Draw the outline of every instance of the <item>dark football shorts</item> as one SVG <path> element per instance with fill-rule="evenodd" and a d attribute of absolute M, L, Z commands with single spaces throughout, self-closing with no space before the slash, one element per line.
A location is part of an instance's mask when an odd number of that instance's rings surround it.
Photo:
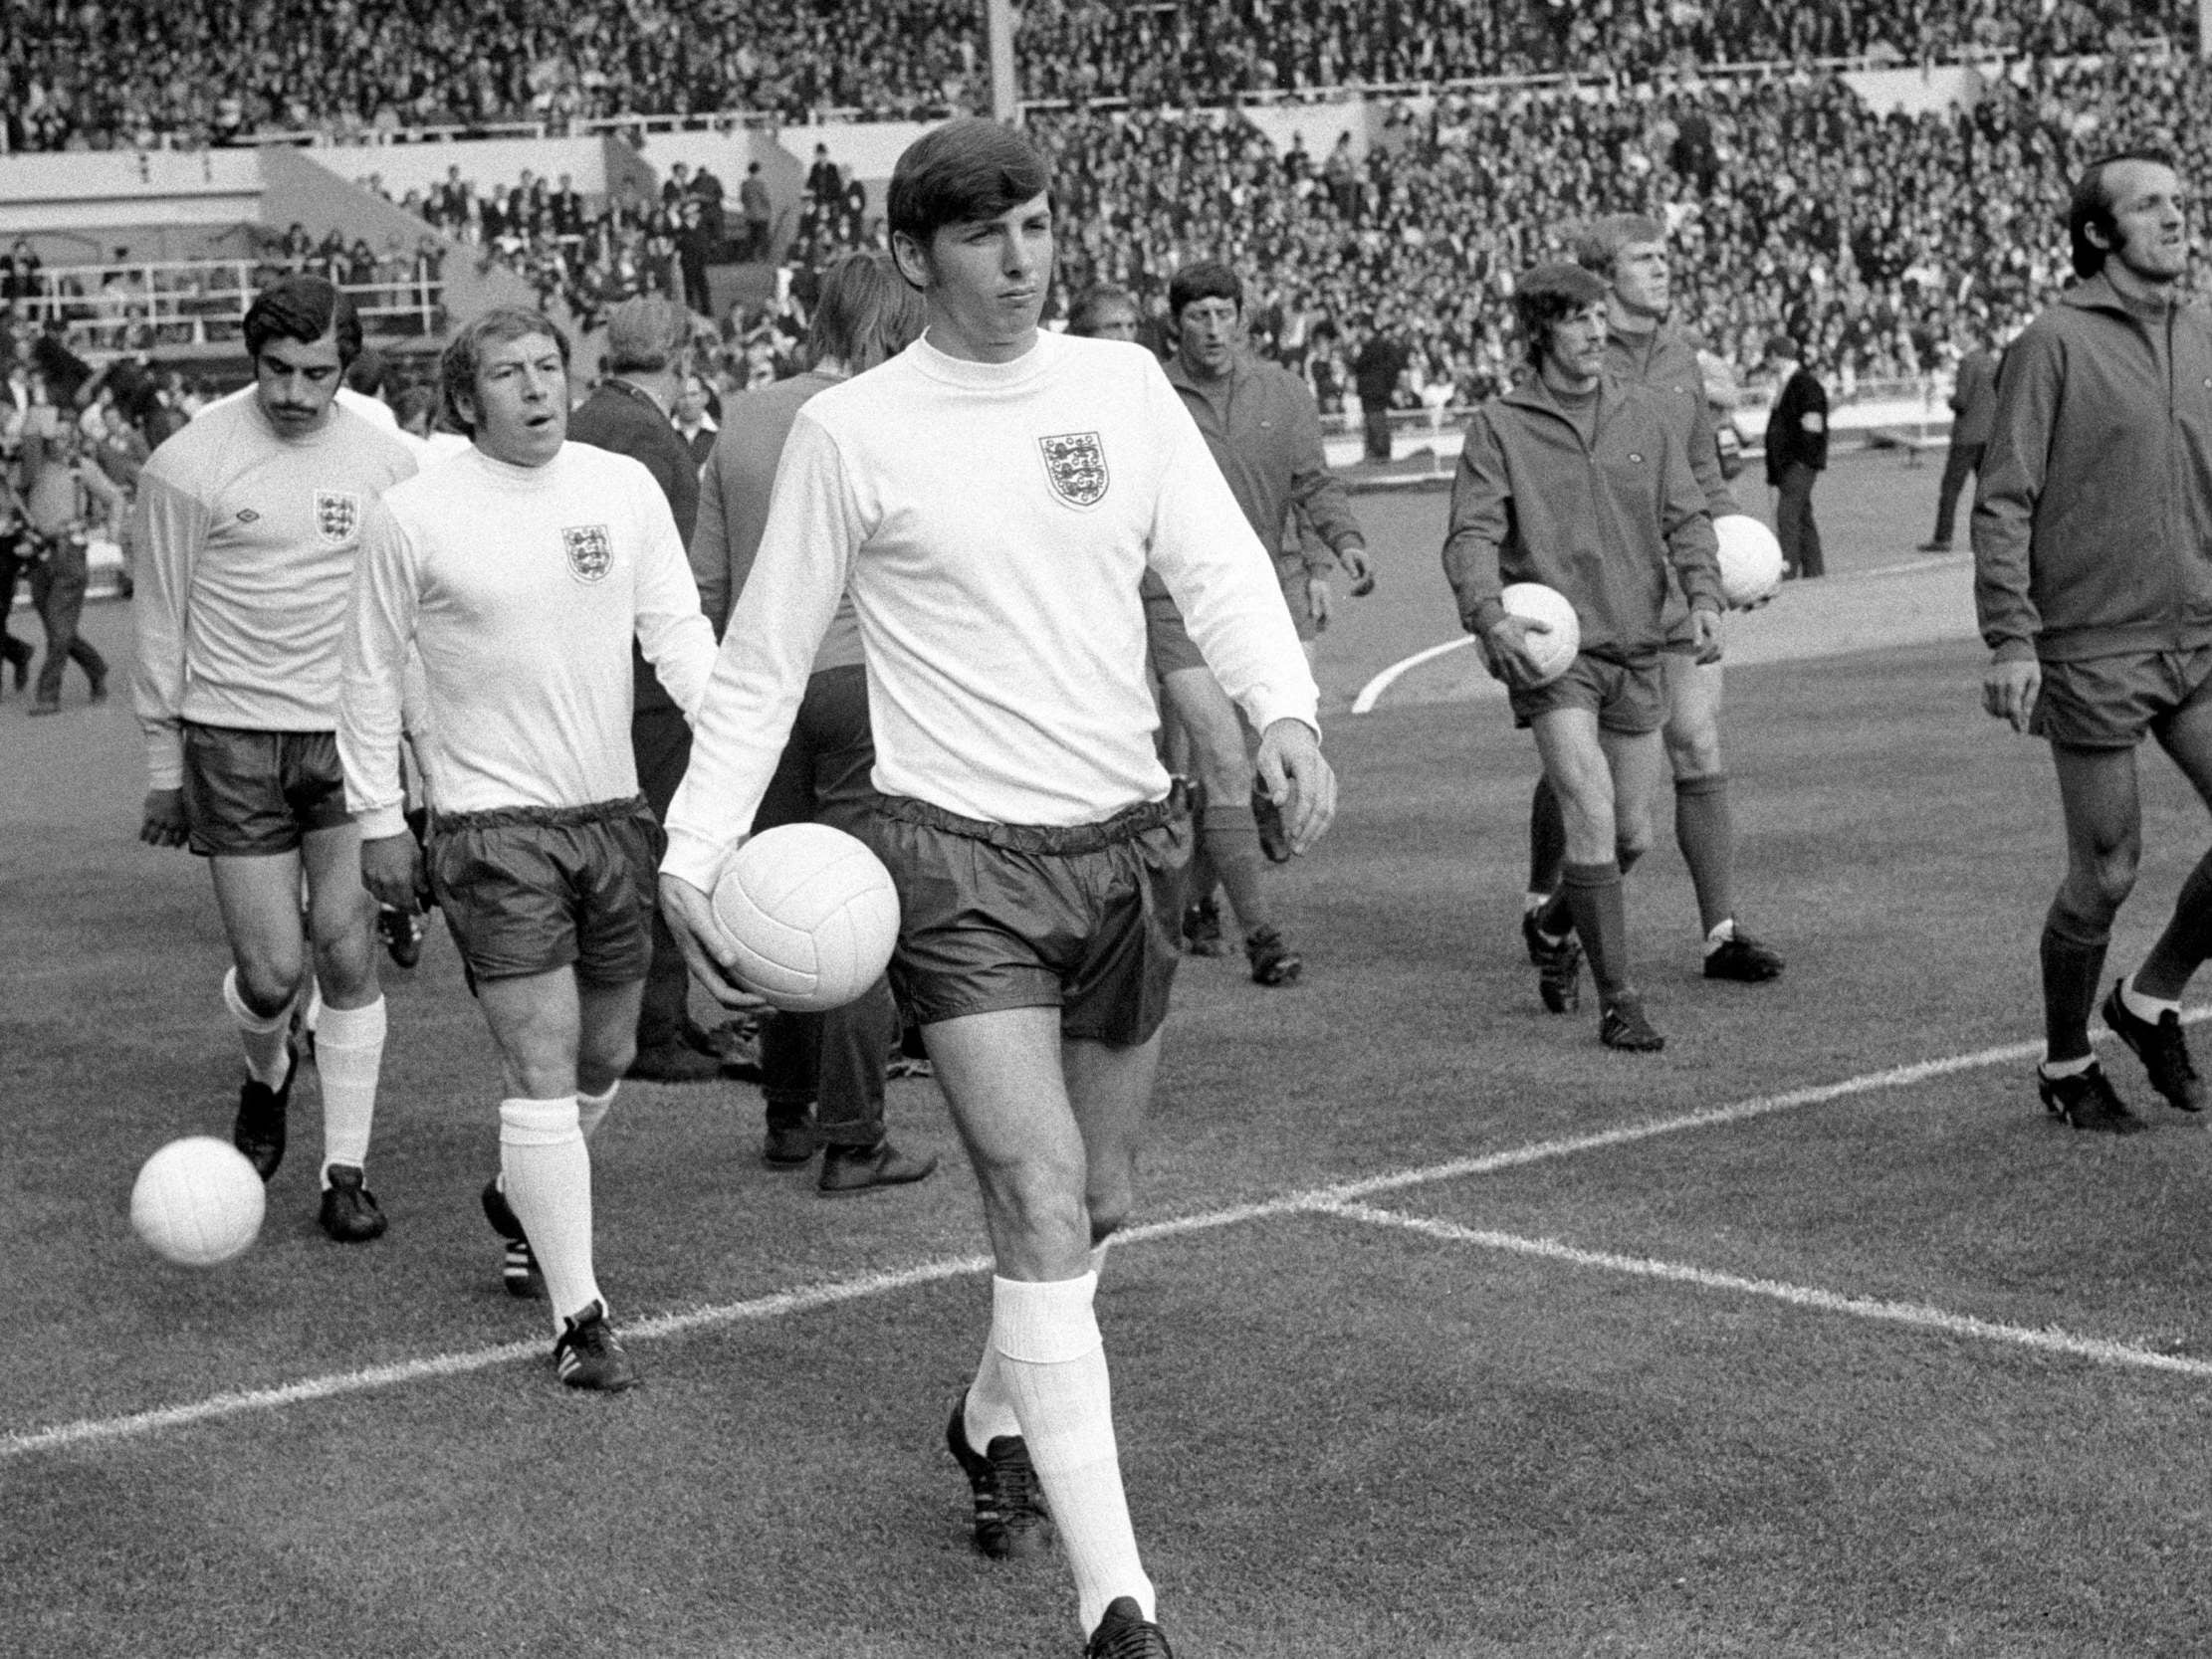
<path fill-rule="evenodd" d="M 1144 595 L 1144 602 L 1151 670 L 1157 680 L 1182 669 L 1207 667 L 1204 656 L 1189 634 L 1175 600 L 1164 592 Z M 1307 572 L 1301 560 L 1287 559 L 1275 563 L 1279 586 L 1300 641 L 1316 639 L 1318 631 L 1307 588 Z"/>
<path fill-rule="evenodd" d="M 2184 651 L 2151 651 L 2074 661 L 2043 662 L 2041 692 L 2031 717 L 2030 730 L 2060 746 L 2093 749 L 2133 748 L 2147 734 L 2158 734 L 2176 715 L 2201 703 L 2212 691 L 2212 645 Z"/>
<path fill-rule="evenodd" d="M 650 967 L 662 832 L 643 796 L 566 808 L 519 807 L 432 816 L 426 866 L 431 887 L 473 979 L 489 980 L 541 974 L 571 965 L 584 982 L 611 986 L 645 978 Z"/>
<path fill-rule="evenodd" d="M 1560 679 L 1533 690 L 1508 689 L 1509 703 L 1518 726 L 1529 726 L 1537 717 L 1564 709 L 1587 709 L 1596 715 L 1602 730 L 1620 735 L 1640 735 L 1660 729 L 1667 711 L 1662 653 L 1654 651 L 1626 663 L 1581 652 Z"/>
<path fill-rule="evenodd" d="M 863 835 L 892 874 L 901 905 L 900 933 L 889 972 L 899 1000 L 919 1025 L 1013 1008 L 1059 1007 L 1062 1035 L 1129 1047 L 1147 1041 L 1163 1024 L 1178 960 L 1185 880 L 1195 841 L 1181 787 L 1160 801 L 1141 803 L 1099 823 L 1062 827 L 1003 825 L 969 819 L 908 797 L 879 797 Z"/>
<path fill-rule="evenodd" d="M 182 726 L 183 765 L 182 793 L 190 852 L 205 857 L 263 857 L 297 851 L 307 834 L 351 823 L 332 731 L 274 731 L 186 724 Z"/>

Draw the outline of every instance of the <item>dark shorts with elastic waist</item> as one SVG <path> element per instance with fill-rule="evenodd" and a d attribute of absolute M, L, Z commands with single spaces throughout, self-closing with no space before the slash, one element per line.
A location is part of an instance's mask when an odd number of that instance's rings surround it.
<path fill-rule="evenodd" d="M 1058 1007 L 1063 1036 L 1128 1047 L 1148 1040 L 1164 1022 L 1177 963 L 1185 879 L 1195 841 L 1181 786 L 1168 797 L 1130 807 L 1104 822 L 1064 827 L 996 824 L 971 819 L 907 797 L 877 797 L 862 834 L 887 867 L 898 890 L 902 924 L 889 974 L 901 1002 L 920 1025 L 1013 1008 Z"/>
<path fill-rule="evenodd" d="M 658 866 L 665 838 L 643 796 L 565 808 L 519 807 L 432 816 L 428 840 L 428 878 L 469 971 L 477 981 L 521 977 L 572 966 L 580 980 L 604 986 L 645 979 L 651 962 Z"/>
<path fill-rule="evenodd" d="M 205 857 L 262 857 L 298 851 L 307 834 L 350 824 L 333 732 L 248 729 L 186 723 L 182 725 L 183 771 L 182 792 L 190 852 Z"/>
<path fill-rule="evenodd" d="M 1618 735 L 1639 735 L 1659 730 L 1664 724 L 1667 707 L 1661 651 L 1651 651 L 1625 661 L 1581 652 L 1560 679 L 1533 690 L 1509 689 L 1508 696 L 1517 726 L 1528 726 L 1540 716 L 1564 709 L 1585 709 L 1596 715 L 1601 729 Z"/>
<path fill-rule="evenodd" d="M 2041 663 L 2042 684 L 2029 730 L 2061 746 L 2091 749 L 2135 748 L 2146 734 L 2159 734 L 2173 718 L 2212 696 L 2212 645 L 2179 651 L 2149 651 L 2082 660 Z"/>

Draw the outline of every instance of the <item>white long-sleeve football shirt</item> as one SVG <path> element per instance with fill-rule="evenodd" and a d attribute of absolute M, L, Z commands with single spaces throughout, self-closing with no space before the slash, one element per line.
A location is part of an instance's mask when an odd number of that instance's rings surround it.
<path fill-rule="evenodd" d="M 415 473 L 415 459 L 397 439 L 339 408 L 314 434 L 298 439 L 279 434 L 252 395 L 223 402 L 158 446 L 143 470 L 138 487 L 135 706 L 145 739 L 151 788 L 176 788 L 182 779 L 181 722 L 262 730 L 330 731 L 336 726 L 341 640 L 361 528 L 380 493 Z"/>
<path fill-rule="evenodd" d="M 456 813 L 514 806 L 568 807 L 624 798 L 638 792 L 630 737 L 633 635 L 680 709 L 696 711 L 714 664 L 715 644 L 672 514 L 652 475 L 632 458 L 570 442 L 543 467 L 515 467 L 473 449 L 386 493 L 365 530 L 347 628 L 337 736 L 348 801 L 366 839 L 403 833 L 403 800 L 397 756 L 408 648 L 419 656 L 427 712 L 417 748 L 437 810 Z"/>
<path fill-rule="evenodd" d="M 1164 578 L 1210 666 L 1259 728 L 1287 717 L 1315 726 L 1318 696 L 1266 553 L 1252 533 L 1194 423 L 1154 359 L 1139 346 L 1041 333 L 1033 350 L 1005 365 L 955 359 L 922 340 L 885 365 L 818 393 L 800 409 L 785 447 L 760 551 L 730 624 L 697 725 L 691 767 L 670 811 L 666 870 L 705 890 L 751 824 L 802 698 L 814 651 L 848 583 L 862 633 L 876 751 L 874 786 L 984 821 L 1060 826 L 1099 821 L 1169 788 L 1153 742 L 1158 717 L 1148 677 L 1140 579 L 1149 566 Z"/>

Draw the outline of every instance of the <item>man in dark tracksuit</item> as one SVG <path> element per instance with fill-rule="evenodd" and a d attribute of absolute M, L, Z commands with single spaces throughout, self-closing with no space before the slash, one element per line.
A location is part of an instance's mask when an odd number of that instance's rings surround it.
<path fill-rule="evenodd" d="M 1663 653 L 1667 713 L 1662 736 L 1674 780 L 1676 840 L 1691 874 L 1699 911 L 1704 977 L 1757 984 L 1778 977 L 1785 963 L 1778 953 L 1737 926 L 1733 886 L 1735 835 L 1718 726 L 1724 683 L 1719 660 L 1699 661 L 1686 614 Z M 1589 224 L 1574 239 L 1575 262 L 1610 284 L 1606 376 L 1653 391 L 1677 423 L 1690 467 L 1714 520 L 1741 514 L 1721 468 L 1717 439 L 1695 341 L 1670 320 L 1670 266 L 1663 225 L 1646 216 L 1608 215 Z M 1531 866 L 1521 932 L 1532 962 L 1546 972 L 1547 1005 L 1579 995 L 1579 950 L 1573 937 L 1547 938 L 1535 920 L 1559 892 L 1566 832 L 1549 780 L 1539 778 L 1530 814 Z"/>
<path fill-rule="evenodd" d="M 688 447 L 668 417 L 681 383 L 689 320 L 678 305 L 648 296 L 625 302 L 610 314 L 607 336 L 607 378 L 568 418 L 568 439 L 632 457 L 647 467 L 661 488 L 688 547 L 698 515 L 699 473 Z M 721 1065 L 688 1020 L 689 971 L 664 922 L 655 918 L 653 956 L 640 1012 L 636 1058 L 627 1075 L 652 1082 L 701 1082 L 720 1076 Z M 634 695 L 631 743 L 640 786 L 657 818 L 664 818 L 690 759 L 690 729 L 648 662 L 633 644 Z"/>
<path fill-rule="evenodd" d="M 1972 525 L 1980 629 L 1993 654 L 1983 689 L 1988 713 L 2050 739 L 2067 827 L 2069 864 L 2040 940 L 2048 1048 L 2037 1081 L 2045 1109 L 2077 1129 L 2126 1135 L 2146 1127 L 2120 1100 L 2093 1056 L 2088 1032 L 2112 921 L 2132 887 L 2141 850 L 2136 750 L 2146 732 L 2160 743 L 2208 805 L 2212 805 L 2212 323 L 2178 292 L 2189 256 L 2184 187 L 2167 155 L 2141 150 L 2092 163 L 2076 186 L 2068 221 L 2077 283 L 2006 350 Z M 2179 1023 L 2179 1002 L 2192 971 L 2212 952 L 2212 853 L 2186 878 L 2166 930 L 2135 972 L 2114 982 L 2101 1014 L 2143 1062 L 2154 1090 L 2180 1111 L 2200 1112 L 2206 1100 Z"/>
<path fill-rule="evenodd" d="M 1717 659 L 1722 598 L 1707 499 L 1691 469 L 1675 419 L 1654 392 L 1605 377 L 1608 283 L 1577 265 L 1538 266 L 1516 284 L 1514 308 L 1536 371 L 1516 389 L 1483 405 L 1470 425 L 1454 485 L 1443 562 L 1462 620 L 1507 688 L 1517 722 L 1530 726 L 1566 817 L 1566 863 L 1555 915 L 1539 918 L 1547 935 L 1564 935 L 1569 918 L 1591 959 L 1602 1001 L 1601 1042 L 1645 1053 L 1662 1046 L 1630 982 L 1622 878 L 1651 842 L 1651 802 L 1663 766 L 1664 647 L 1676 627 L 1687 627 L 1699 658 Z M 1527 644 L 1531 623 L 1505 613 L 1501 589 L 1521 580 L 1544 583 L 1568 598 L 1578 618 L 1581 650 L 1562 675 L 1541 685 Z"/>
<path fill-rule="evenodd" d="M 1967 481 L 1980 470 L 1994 417 L 1998 357 L 1978 340 L 1961 358 L 1949 404 L 1954 416 L 1939 493 L 1934 535 L 1917 549 L 1922 552 L 1950 551 L 1956 507 Z"/>
<path fill-rule="evenodd" d="M 1828 458 L 1828 397 L 1820 382 L 1803 363 L 1803 348 L 1788 335 L 1775 335 L 1768 343 L 1768 354 L 1782 378 L 1782 387 L 1764 434 L 1768 485 L 1777 491 L 1776 529 L 1788 576 L 1811 578 L 1825 575 L 1825 559 L 1812 506 L 1813 487 Z"/>
<path fill-rule="evenodd" d="M 1276 558 L 1285 600 L 1311 661 L 1313 638 L 1328 619 L 1327 571 L 1332 563 L 1343 565 L 1358 595 L 1373 586 L 1362 532 L 1342 484 L 1327 470 L 1313 396 L 1295 376 L 1240 349 L 1242 285 L 1225 265 L 1206 261 L 1183 268 L 1171 283 L 1169 302 L 1178 347 L 1166 370 L 1254 532 Z M 1149 651 L 1166 703 L 1191 736 L 1194 767 L 1207 790 L 1185 938 L 1196 953 L 1218 934 L 1219 921 L 1210 896 L 1216 878 L 1226 891 L 1242 932 L 1251 978 L 1267 987 L 1293 984 L 1304 968 L 1274 920 L 1261 884 L 1262 811 L 1273 804 L 1255 787 L 1252 764 L 1237 712 L 1189 635 L 1165 584 L 1149 573 L 1144 583 Z M 1280 556 L 1287 522 L 1296 519 L 1301 552 L 1290 560 Z"/>

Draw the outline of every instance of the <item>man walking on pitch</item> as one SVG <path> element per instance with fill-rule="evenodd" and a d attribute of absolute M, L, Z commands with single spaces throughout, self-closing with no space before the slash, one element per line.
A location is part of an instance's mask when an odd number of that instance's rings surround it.
<path fill-rule="evenodd" d="M 320 1225 L 336 1241 L 369 1241 L 386 1227 L 364 1180 L 387 1018 L 376 971 L 375 906 L 361 886 L 358 832 L 346 807 L 335 747 L 343 625 L 364 516 L 381 492 L 416 470 L 400 440 L 332 403 L 345 368 L 362 343 L 352 304 L 323 278 L 298 275 L 264 289 L 246 313 L 244 334 L 256 374 L 251 395 L 228 401 L 167 439 L 148 461 L 139 483 L 136 709 L 146 737 L 149 775 L 140 838 L 153 846 L 185 846 L 207 859 L 234 961 L 222 992 L 243 1041 L 247 1070 L 232 1138 L 267 1180 L 286 1150 L 287 1111 L 298 1067 L 292 1034 L 295 1007 L 312 977 L 325 999 L 315 1047 L 325 1115 Z"/>
<path fill-rule="evenodd" d="M 1781 386 L 1765 431 L 1765 467 L 1769 485 L 1775 492 L 1776 534 L 1783 551 L 1786 575 L 1793 578 L 1818 578 L 1825 574 L 1824 551 L 1812 505 L 1813 489 L 1828 460 L 1828 398 L 1824 387 L 1805 363 L 1805 349 L 1788 333 L 1771 336 L 1766 350 Z"/>
<path fill-rule="evenodd" d="M 2185 189 L 2168 155 L 2141 149 L 2093 162 L 2075 184 L 2068 221 L 2076 285 L 2007 347 L 1971 529 L 1981 632 L 1993 655 L 1983 686 L 1986 712 L 2050 740 L 2067 832 L 2069 869 L 2045 921 L 2041 944 L 2047 1051 L 2037 1082 L 2045 1109 L 2077 1129 L 2126 1135 L 2146 1127 L 2120 1100 L 2094 1057 L 2088 1032 L 2113 919 L 2132 888 L 2141 851 L 2137 751 L 2146 732 L 2160 743 L 2207 805 L 2212 805 L 2212 325 L 2179 292 L 2189 256 Z M 2145 1064 L 2153 1089 L 2180 1111 L 2201 1112 L 2206 1097 L 2182 1033 L 2178 1004 L 2190 977 L 2212 948 L 2212 853 L 2185 880 L 2172 916 L 2151 953 L 2102 1000 L 2101 1016 Z"/>
<path fill-rule="evenodd" d="M 869 836 L 897 883 L 903 916 L 892 977 L 919 1023 L 979 1180 L 995 1261 L 991 1342 L 947 1433 L 975 1494 L 977 1546 L 991 1555 L 1033 1555 L 1045 1542 L 1038 1484 L 1073 1570 L 1091 1659 L 1168 1655 L 1124 1500 L 1106 1362 L 1092 1303 L 1103 1244 L 1132 1208 L 1134 1154 L 1159 1056 L 1191 832 L 1157 753 L 1139 577 L 1158 568 L 1213 669 L 1262 733 L 1258 767 L 1301 851 L 1332 816 L 1335 780 L 1318 752 L 1315 689 L 1261 547 L 1155 358 L 1132 344 L 1055 336 L 1037 327 L 1053 266 L 1053 218 L 1044 163 L 1021 135 L 981 119 L 937 127 L 903 153 L 890 184 L 889 221 L 898 268 L 928 303 L 927 334 L 894 361 L 809 400 L 792 425 L 760 554 L 729 628 L 671 823 L 662 897 L 697 973 L 728 995 L 731 951 L 706 895 L 761 799 L 808 681 L 815 648 L 849 582 L 867 661 L 880 803 Z"/>
<path fill-rule="evenodd" d="M 1299 635 L 1310 639 L 1327 618 L 1329 563 L 1341 561 L 1359 594 L 1373 586 L 1361 527 L 1323 455 L 1318 414 L 1310 391 L 1287 372 L 1240 349 L 1243 286 L 1227 266 L 1206 261 L 1180 270 L 1169 286 L 1169 310 L 1178 347 L 1166 370 L 1262 546 L 1274 553 L 1294 520 L 1304 550 L 1277 576 Z M 1206 791 L 1200 830 L 1199 872 L 1183 924 L 1188 943 L 1201 950 L 1221 929 L 1211 891 L 1217 880 L 1225 888 L 1242 933 L 1251 978 L 1268 987 L 1294 983 L 1305 965 L 1285 939 L 1263 891 L 1262 818 L 1272 818 L 1272 804 L 1255 784 L 1244 731 L 1233 704 L 1187 631 L 1176 602 L 1157 573 L 1148 573 L 1143 587 L 1152 664 L 1169 708 L 1191 738 L 1193 767 Z"/>
<path fill-rule="evenodd" d="M 1917 551 L 1932 553 L 1950 551 L 1957 505 L 1968 481 L 1979 472 L 1993 421 L 1999 360 L 1984 338 L 1978 325 L 1957 367 L 1954 389 L 1948 403 L 1955 418 L 1948 440 L 1945 465 L 1939 488 L 1935 529 L 1931 539 L 1919 544 Z"/>
<path fill-rule="evenodd" d="M 589 1138 L 606 1115 L 631 1057 L 650 950 L 659 829 L 639 791 L 630 742 L 633 636 L 681 710 L 696 710 L 713 663 L 714 644 L 666 498 L 640 462 L 566 441 L 568 343 L 553 323 L 533 311 L 493 310 L 464 325 L 442 355 L 441 378 L 450 416 L 475 447 L 388 494 L 369 516 L 345 640 L 339 744 L 347 796 L 362 824 L 361 869 L 370 891 L 386 905 L 409 905 L 426 886 L 445 914 L 502 1060 L 501 1178 L 484 1192 L 485 1212 L 508 1243 L 508 1289 L 527 1295 L 541 1272 L 553 1317 L 557 1375 L 574 1388 L 626 1389 L 636 1373 L 610 1328 L 593 1269 Z M 434 809 L 426 856 L 406 828 L 398 755 L 402 684 L 411 651 L 419 657 L 430 731 L 419 752 Z"/>
<path fill-rule="evenodd" d="M 1664 749 L 1674 781 L 1676 839 L 1691 875 L 1703 937 L 1703 972 L 1706 978 L 1757 983 L 1777 978 L 1785 965 L 1778 953 L 1737 926 L 1733 890 L 1735 835 L 1719 727 L 1723 683 L 1719 657 L 1700 660 L 1692 615 L 1682 614 L 1661 656 L 1666 704 Z M 1741 513 L 1722 471 L 1713 423 L 1694 341 L 1667 320 L 1671 306 L 1670 267 L 1663 226 L 1639 214 L 1599 218 L 1574 239 L 1575 262 L 1609 284 L 1605 373 L 1654 393 L 1678 425 L 1690 467 L 1714 519 Z M 1531 960 L 1542 971 L 1544 1001 L 1558 1013 L 1579 1000 L 1580 948 L 1573 935 L 1550 937 L 1535 919 L 1559 895 L 1566 833 L 1549 775 L 1539 778 L 1531 808 L 1531 869 L 1522 932 Z"/>
<path fill-rule="evenodd" d="M 1589 954 L 1602 1001 L 1601 1042 L 1618 1049 L 1656 1052 L 1664 1042 L 1649 1023 L 1629 975 L 1623 878 L 1651 843 L 1650 807 L 1661 771 L 1665 645 L 1680 634 L 1702 662 L 1719 660 L 1720 585 L 1706 495 L 1690 468 L 1677 417 L 1653 391 L 1605 377 L 1609 284 L 1576 264 L 1534 268 L 1515 284 L 1514 310 L 1535 374 L 1476 411 L 1454 483 L 1443 560 L 1463 624 L 1479 641 L 1493 673 L 1506 682 L 1516 723 L 1532 728 L 1542 763 L 1563 808 L 1566 844 L 1562 891 L 1535 919 L 1542 936 L 1559 939 L 1571 924 Z M 1561 676 L 1541 686 L 1527 639 L 1533 625 L 1504 611 L 1502 587 L 1521 580 L 1545 583 L 1569 599 L 1580 625 L 1580 652 Z"/>
<path fill-rule="evenodd" d="M 691 548 L 709 621 L 722 631 L 754 567 L 785 439 L 800 407 L 818 393 L 895 356 L 921 332 L 923 304 L 881 254 L 853 254 L 826 271 L 812 316 L 805 373 L 737 396 L 701 479 L 699 521 Z M 933 1171 L 937 1159 L 905 1153 L 889 1142 L 885 1123 L 885 1070 L 902 1028 L 888 981 L 881 978 L 850 1004 L 822 1012 L 778 1012 L 762 1028 L 761 1065 L 767 1120 L 763 1156 L 774 1167 L 796 1168 L 822 1149 L 821 1191 L 852 1194 L 919 1180 Z M 813 664 L 791 733 L 753 825 L 753 831 L 816 820 L 853 834 L 863 833 L 874 755 L 859 628 L 848 600 L 842 600 Z"/>

